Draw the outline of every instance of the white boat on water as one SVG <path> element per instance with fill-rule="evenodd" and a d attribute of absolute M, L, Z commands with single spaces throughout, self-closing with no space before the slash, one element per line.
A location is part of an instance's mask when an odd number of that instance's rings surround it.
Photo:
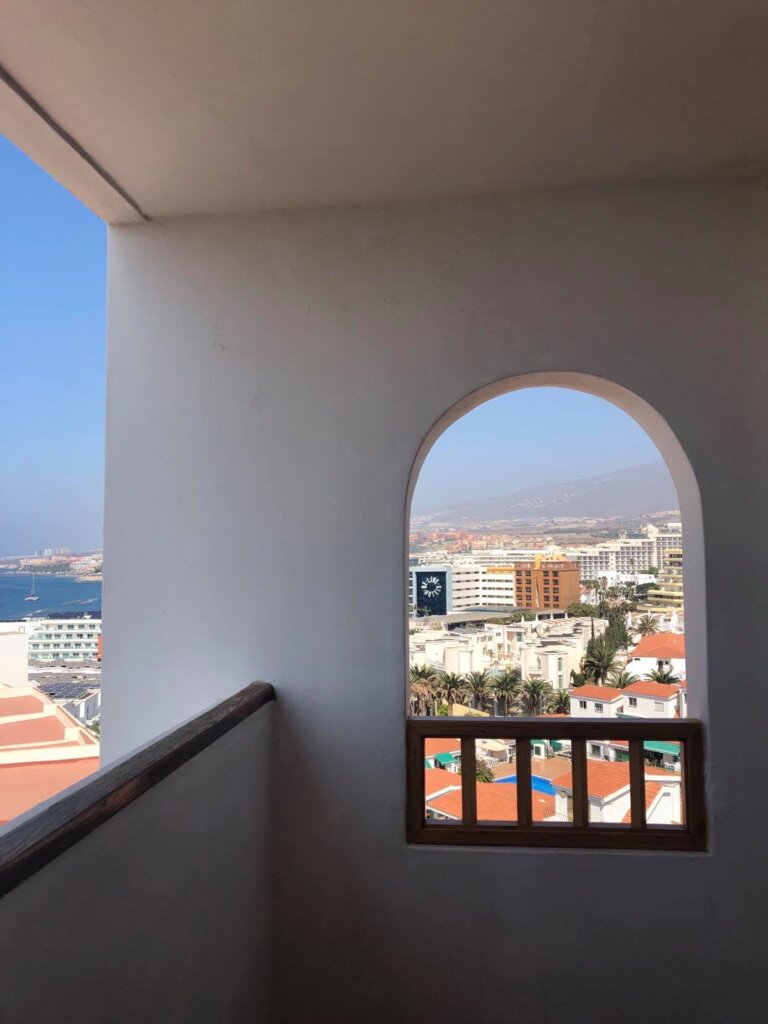
<path fill-rule="evenodd" d="M 30 594 L 25 597 L 23 601 L 30 602 L 35 602 L 39 600 L 39 596 L 35 594 L 35 578 L 33 574 Z"/>

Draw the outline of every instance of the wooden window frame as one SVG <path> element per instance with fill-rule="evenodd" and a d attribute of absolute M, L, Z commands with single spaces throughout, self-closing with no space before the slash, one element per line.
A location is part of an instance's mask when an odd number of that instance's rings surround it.
<path fill-rule="evenodd" d="M 702 723 L 696 719 L 636 720 L 517 718 L 502 719 L 413 717 L 407 720 L 407 840 L 414 844 L 463 846 L 507 846 L 684 851 L 703 851 L 707 850 L 706 811 L 704 784 L 704 744 Z M 587 741 L 628 739 L 631 812 L 629 825 L 589 822 L 586 747 Z M 516 740 L 516 760 L 518 821 L 513 823 L 478 823 L 476 811 L 475 740 L 484 738 Z M 574 822 L 570 823 L 532 822 L 531 739 L 571 740 Z M 684 825 L 648 825 L 645 814 L 645 774 L 643 742 L 648 740 L 681 742 L 682 799 Z M 428 738 L 459 739 L 461 746 L 462 822 L 451 823 L 428 821 L 425 816 L 424 741 Z"/>

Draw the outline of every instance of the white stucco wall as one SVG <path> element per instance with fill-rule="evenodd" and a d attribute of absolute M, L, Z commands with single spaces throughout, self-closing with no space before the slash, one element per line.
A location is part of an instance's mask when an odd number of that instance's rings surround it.
<path fill-rule="evenodd" d="M 269 1009 L 270 961 L 270 836 L 263 824 L 269 819 L 272 704 L 255 713 L 4 897 L 0 906 L 0 1020 L 5 1024 L 151 1024 L 267 1024 Z"/>
<path fill-rule="evenodd" d="M 762 850 L 768 834 L 751 785 L 768 723 L 756 629 L 768 602 L 759 573 L 768 470 L 765 458 L 767 196 L 759 188 L 662 187 L 570 192 L 433 206 L 170 222 L 111 231 L 105 556 L 104 751 L 117 754 L 258 676 L 277 686 L 274 839 L 276 1020 L 282 1023 L 504 1020 L 552 1021 L 560 1014 L 594 1022 L 695 1019 L 701 1024 L 763 1021 L 766 1007 L 760 935 L 767 908 Z M 636 415 L 664 448 L 681 494 L 686 533 L 687 631 L 691 714 L 705 715 L 704 569 L 713 631 L 709 637 L 712 851 L 708 856 L 407 848 L 404 838 L 405 502 L 412 463 L 444 425 L 513 375 L 544 374 L 526 382 L 581 381 L 555 372 L 593 374 L 624 387 L 602 388 Z M 696 492 L 673 431 L 697 473 L 702 495 L 706 566 L 698 527 Z M 654 958 L 660 933 L 676 956 L 676 972 L 659 975 Z M 590 966 L 598 949 L 605 982 L 596 986 Z"/>
<path fill-rule="evenodd" d="M 14 622 L 0 623 L 0 685 L 23 686 L 27 685 L 28 679 L 28 664 L 29 636 L 26 625 Z"/>

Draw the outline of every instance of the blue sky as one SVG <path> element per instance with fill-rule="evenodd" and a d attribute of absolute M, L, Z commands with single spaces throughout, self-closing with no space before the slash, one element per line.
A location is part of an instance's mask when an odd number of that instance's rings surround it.
<path fill-rule="evenodd" d="M 0 408 L 0 554 L 28 553 L 36 548 L 65 546 L 81 551 L 102 546 L 106 232 L 104 224 L 5 139 L 0 138 L 0 353 L 3 369 Z M 414 498 L 414 511 L 451 501 L 496 495 L 528 485 L 590 476 L 661 459 L 650 439 L 626 414 L 602 400 L 573 391 L 537 388 L 524 390 L 487 402 L 448 429 L 435 444 L 423 467 Z"/>
<path fill-rule="evenodd" d="M 412 506 L 414 513 L 450 502 L 500 495 L 526 486 L 585 478 L 643 464 L 662 461 L 660 453 L 646 433 L 624 412 L 600 398 L 561 388 L 529 388 L 488 401 L 460 419 L 442 434 L 427 456 L 415 489 Z"/>
<path fill-rule="evenodd" d="M 0 137 L 0 356 L 2 360 L 2 382 L 0 386 L 0 554 L 28 553 L 36 548 L 66 546 L 78 551 L 101 546 L 103 474 L 106 230 L 103 223 L 4 138 Z"/>

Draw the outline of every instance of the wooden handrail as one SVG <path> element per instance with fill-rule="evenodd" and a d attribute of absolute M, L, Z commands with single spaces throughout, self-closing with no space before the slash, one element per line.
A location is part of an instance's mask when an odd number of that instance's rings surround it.
<path fill-rule="evenodd" d="M 409 842 L 436 845 L 494 845 L 623 849 L 706 850 L 703 735 L 702 723 L 696 719 L 506 718 L 433 718 L 409 718 L 407 725 L 407 834 Z M 628 740 L 628 777 L 630 808 L 628 823 L 589 822 L 587 740 Z M 495 739 L 516 741 L 517 820 L 512 822 L 478 822 L 475 739 Z M 571 740 L 572 744 L 571 773 L 573 804 L 572 821 L 532 821 L 531 739 Z M 462 822 L 438 822 L 427 820 L 425 805 L 425 740 L 429 738 L 457 739 L 462 750 L 461 783 Z M 653 826 L 646 821 L 645 774 L 643 741 L 679 741 L 682 774 L 673 778 L 681 787 L 682 823 Z M 459 778 L 446 771 L 446 784 L 453 778 Z"/>
<path fill-rule="evenodd" d="M 6 894 L 171 774 L 262 707 L 275 699 L 273 685 L 258 682 L 252 684 L 110 768 L 94 775 L 75 791 L 63 795 L 53 803 L 0 837 L 0 897 Z"/>

